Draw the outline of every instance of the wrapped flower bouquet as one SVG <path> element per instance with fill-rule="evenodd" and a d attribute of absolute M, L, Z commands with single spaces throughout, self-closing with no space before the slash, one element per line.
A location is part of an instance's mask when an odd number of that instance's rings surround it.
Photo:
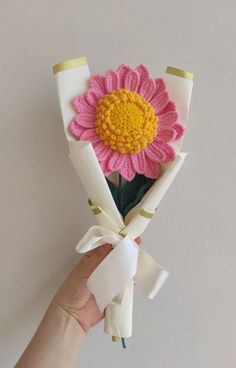
<path fill-rule="evenodd" d="M 53 69 L 57 82 L 60 104 L 66 136 L 68 140 L 70 159 L 88 195 L 88 204 L 96 218 L 98 224 L 91 227 L 78 243 L 76 250 L 81 253 L 86 252 L 106 243 L 113 244 L 113 250 L 95 270 L 88 280 L 88 288 L 95 297 L 100 310 L 105 312 L 105 332 L 113 337 L 114 341 L 121 339 L 125 347 L 124 339 L 132 335 L 133 289 L 135 284 L 151 299 L 158 293 L 169 273 L 144 250 L 136 244 L 135 239 L 141 235 L 150 222 L 162 199 L 184 162 L 187 153 L 180 152 L 181 145 L 186 127 L 193 83 L 193 73 L 168 66 L 164 78 L 153 78 L 146 67 L 142 64 L 134 68 L 122 64 L 115 71 L 109 70 L 103 75 L 90 75 L 86 58 L 83 57 L 55 65 Z"/>

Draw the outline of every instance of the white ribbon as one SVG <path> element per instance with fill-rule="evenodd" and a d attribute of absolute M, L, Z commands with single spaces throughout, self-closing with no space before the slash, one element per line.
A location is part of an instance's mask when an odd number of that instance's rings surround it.
<path fill-rule="evenodd" d="M 77 245 L 76 250 L 80 253 L 84 253 L 96 248 L 101 245 L 108 243 L 112 244 L 114 248 L 100 264 L 95 270 L 89 278 L 87 284 L 89 290 L 94 295 L 99 308 L 103 312 L 104 308 L 113 301 L 117 303 L 122 303 L 124 296 L 123 291 L 130 280 L 134 279 L 135 282 L 151 300 L 160 289 L 169 275 L 147 252 L 143 251 L 128 234 L 124 237 L 103 226 L 92 226 L 87 232 Z"/>

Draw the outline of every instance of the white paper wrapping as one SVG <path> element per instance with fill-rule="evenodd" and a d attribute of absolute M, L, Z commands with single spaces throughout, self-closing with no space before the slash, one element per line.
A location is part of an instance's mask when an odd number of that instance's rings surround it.
<path fill-rule="evenodd" d="M 125 289 L 128 282 L 133 279 L 137 271 L 137 267 L 139 254 L 139 249 L 135 241 L 131 239 L 128 235 L 124 238 L 116 233 L 112 233 L 109 229 L 101 226 L 95 226 L 90 229 L 77 245 L 76 250 L 81 253 L 86 252 L 97 247 L 98 246 L 107 243 L 111 243 L 112 245 L 116 245 L 113 250 L 96 269 L 96 271 L 88 278 L 88 288 L 96 298 L 99 309 L 103 312 L 106 306 L 110 304 L 115 297 L 122 291 L 123 296 L 122 297 L 118 304 L 122 303 L 123 299 L 126 295 L 126 291 Z M 124 268 L 124 264 L 129 266 Z"/>
<path fill-rule="evenodd" d="M 101 169 L 92 146 L 89 142 L 81 141 L 72 141 L 74 142 L 69 142 L 70 158 L 75 169 L 84 187 L 92 201 L 97 205 L 101 205 L 104 211 L 98 218 L 98 222 L 102 225 L 110 227 L 115 230 L 124 227 L 124 224 L 121 216 L 116 206 L 109 188 L 104 175 Z M 103 215 L 105 212 L 109 217 Z"/>
<path fill-rule="evenodd" d="M 68 131 L 68 127 L 75 114 L 73 110 L 71 102 L 74 97 L 86 92 L 90 74 L 85 58 L 82 62 L 77 58 L 77 62 L 69 61 L 74 65 L 70 70 L 67 63 L 63 63 L 64 67 L 58 69 L 56 73 L 57 84 L 60 104 L 66 136 L 69 142 L 70 159 L 91 201 L 91 208 L 96 216 L 99 226 L 92 227 L 81 240 L 75 248 L 80 252 L 85 252 L 107 242 L 111 243 L 114 249 L 97 268 L 88 280 L 88 287 L 95 296 L 98 305 L 101 310 L 105 308 L 105 332 L 111 335 L 122 337 L 129 337 L 132 333 L 132 314 L 134 281 L 150 299 L 154 297 L 168 277 L 168 273 L 146 252 L 139 248 L 133 240 L 141 235 L 149 223 L 151 218 L 184 162 L 186 154 L 180 153 L 174 161 L 163 166 L 161 176 L 146 194 L 141 202 L 123 220 L 116 206 L 91 144 L 87 142 L 81 142 L 75 141 Z M 172 98 L 176 101 L 178 110 L 180 114 L 180 123 L 186 126 L 192 88 L 192 82 L 179 76 L 167 73 L 165 79 Z M 181 141 L 175 148 L 179 153 Z"/>
<path fill-rule="evenodd" d="M 96 269 L 89 278 L 87 284 L 89 289 L 96 299 L 98 306 L 102 313 L 106 306 L 105 317 L 105 332 L 114 335 L 115 330 L 116 336 L 125 337 L 130 337 L 132 333 L 132 307 L 131 309 L 134 281 L 140 287 L 146 296 L 152 299 L 160 289 L 168 276 L 168 273 L 146 252 L 139 248 L 133 239 L 128 235 L 124 237 L 117 233 L 103 226 L 93 226 L 87 232 L 77 245 L 76 250 L 81 253 L 87 252 L 105 243 L 111 243 L 115 248 Z"/>
<path fill-rule="evenodd" d="M 122 232 L 125 234 L 128 234 L 134 238 L 140 235 L 146 228 L 151 220 L 151 217 L 149 218 L 140 215 L 141 208 L 142 210 L 143 208 L 146 212 L 154 214 L 162 199 L 182 166 L 187 155 L 186 153 L 180 153 L 175 160 L 163 166 L 162 170 L 162 174 L 157 180 L 154 184 L 145 195 L 140 203 L 134 208 L 130 211 L 126 217 L 125 222 L 128 224 Z"/>
<path fill-rule="evenodd" d="M 55 76 L 56 80 L 61 112 L 66 136 L 69 141 L 74 140 L 68 131 L 68 127 L 74 116 L 75 112 L 71 102 L 74 97 L 85 93 L 88 87 L 88 82 L 90 75 L 90 73 L 86 58 L 77 58 L 54 66 L 54 73 L 56 70 Z M 73 65 L 73 60 L 75 65 L 71 68 L 68 68 L 68 66 Z"/>
<path fill-rule="evenodd" d="M 171 98 L 176 104 L 179 116 L 179 122 L 185 129 L 187 125 L 191 98 L 193 85 L 193 74 L 176 68 L 171 67 L 167 67 L 166 73 L 164 78 L 167 86 L 167 90 L 170 92 Z M 176 142 L 172 143 L 177 155 L 180 151 L 181 147 L 183 141 L 183 137 Z"/>
<path fill-rule="evenodd" d="M 105 310 L 105 317 L 104 330 L 108 335 L 127 338 L 132 336 L 132 327 L 133 305 L 133 301 L 134 281 L 130 280 L 125 289 L 126 291 L 125 298 L 123 298 L 122 304 L 118 304 L 113 302 L 108 305 Z"/>

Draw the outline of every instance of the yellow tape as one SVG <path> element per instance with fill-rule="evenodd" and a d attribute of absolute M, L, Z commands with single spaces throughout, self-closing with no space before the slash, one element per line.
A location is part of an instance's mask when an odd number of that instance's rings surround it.
<path fill-rule="evenodd" d="M 71 69 L 79 66 L 86 65 L 87 63 L 86 57 L 79 57 L 81 58 L 77 58 L 65 61 L 66 62 L 59 63 L 53 66 L 53 73 L 55 74 L 64 70 Z"/>
<path fill-rule="evenodd" d="M 89 206 L 94 206 L 94 205 L 91 199 L 89 197 L 88 202 Z"/>
<path fill-rule="evenodd" d="M 169 66 L 168 66 L 166 70 L 166 73 L 174 75 L 180 77 L 190 80 L 194 81 L 194 74 L 190 72 L 173 67 Z"/>
<path fill-rule="evenodd" d="M 92 209 L 93 214 L 97 215 L 103 212 L 102 208 L 101 207 L 94 204 L 90 198 L 89 197 L 88 202 L 89 206 L 92 207 L 96 207 Z"/>
<path fill-rule="evenodd" d="M 102 211 L 101 207 L 97 206 L 99 207 L 94 207 L 96 208 L 92 209 L 93 214 L 97 215 L 101 213 L 102 213 Z"/>
<path fill-rule="evenodd" d="M 120 341 L 120 337 L 116 336 L 112 336 L 112 341 L 115 342 L 119 342 Z"/>
<path fill-rule="evenodd" d="M 155 212 L 149 212 L 143 209 L 142 208 L 139 212 L 140 217 L 141 216 L 149 219 L 152 218 Z M 92 209 L 92 212 L 96 215 L 102 212 L 103 212 L 101 207 L 100 206 L 96 206 L 96 207 Z M 89 197 L 88 202 L 89 206 L 95 206 L 95 205 Z M 126 235 L 127 234 L 123 233 L 123 229 L 120 229 L 122 230 L 118 233 L 122 236 L 125 237 Z"/>
<path fill-rule="evenodd" d="M 121 229 L 119 232 L 119 236 L 120 234 L 123 238 L 124 237 L 128 234 L 123 233 L 123 230 L 126 228 Z"/>
<path fill-rule="evenodd" d="M 142 208 L 139 212 L 139 215 L 146 218 L 151 219 L 153 217 L 154 213 L 149 212 L 143 209 Z"/>

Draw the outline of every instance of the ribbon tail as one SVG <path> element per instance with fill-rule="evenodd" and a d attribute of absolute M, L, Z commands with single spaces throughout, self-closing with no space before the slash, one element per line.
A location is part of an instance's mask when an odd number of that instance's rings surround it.
<path fill-rule="evenodd" d="M 126 286 L 126 291 L 125 296 L 121 304 L 118 304 L 115 302 L 116 298 L 106 307 L 105 312 L 105 319 L 104 330 L 108 335 L 112 335 L 120 337 L 127 338 L 132 335 L 132 325 L 133 305 L 133 301 L 134 281 L 130 280 Z"/>
<path fill-rule="evenodd" d="M 80 253 L 84 253 L 96 248 L 106 243 L 109 243 L 114 245 L 118 243 L 120 241 L 121 237 L 121 236 L 108 229 L 105 227 L 97 225 L 98 226 L 92 226 L 86 233 L 79 242 L 76 247 L 76 250 Z"/>
<path fill-rule="evenodd" d="M 113 300 L 134 276 L 137 270 L 137 266 L 139 251 L 137 244 L 128 236 L 127 236 L 119 242 L 116 246 L 99 265 L 88 279 L 87 285 L 90 292 L 94 295 L 99 308 L 103 312 L 104 308 Z"/>
<path fill-rule="evenodd" d="M 140 249 L 138 262 L 137 271 L 134 277 L 135 282 L 141 289 L 148 298 L 153 299 L 158 292 L 161 288 L 169 275 L 170 274 L 161 267 L 148 253 Z"/>
<path fill-rule="evenodd" d="M 113 300 L 113 304 L 114 303 L 118 305 L 121 305 L 124 301 L 124 300 L 126 297 L 128 292 L 127 289 L 127 285 L 118 293 L 120 294 L 117 294 Z"/>

